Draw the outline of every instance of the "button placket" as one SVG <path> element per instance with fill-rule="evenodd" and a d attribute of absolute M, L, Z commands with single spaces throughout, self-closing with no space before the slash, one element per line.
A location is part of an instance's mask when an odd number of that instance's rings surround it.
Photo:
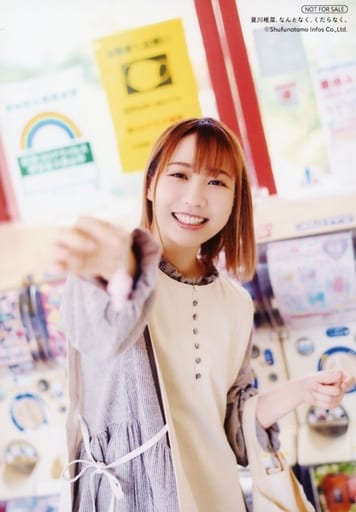
<path fill-rule="evenodd" d="M 200 366 L 202 361 L 200 351 L 201 349 L 199 337 L 198 320 L 198 306 L 199 304 L 197 294 L 197 287 L 193 285 L 193 292 L 192 307 L 193 311 L 192 314 L 193 326 L 192 328 L 193 338 L 196 338 L 194 342 L 194 354 L 195 380 L 198 380 L 202 378 L 201 368 Z"/>

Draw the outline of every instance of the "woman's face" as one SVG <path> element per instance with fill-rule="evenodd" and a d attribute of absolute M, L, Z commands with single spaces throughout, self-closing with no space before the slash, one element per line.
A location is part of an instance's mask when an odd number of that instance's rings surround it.
<path fill-rule="evenodd" d="M 197 251 L 203 243 L 210 239 L 224 227 L 228 220 L 233 207 L 235 182 L 233 177 L 221 168 L 217 174 L 208 169 L 194 169 L 193 165 L 195 153 L 196 135 L 192 134 L 182 139 L 171 156 L 167 166 L 158 178 L 155 191 L 150 187 L 147 198 L 153 202 L 153 216 L 152 232 L 159 236 L 164 248 L 184 247 L 193 249 Z"/>

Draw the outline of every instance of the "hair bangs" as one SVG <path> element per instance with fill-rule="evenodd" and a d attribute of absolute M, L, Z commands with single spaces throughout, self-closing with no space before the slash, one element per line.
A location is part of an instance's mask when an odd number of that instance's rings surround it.
<path fill-rule="evenodd" d="M 206 172 L 215 177 L 222 171 L 224 171 L 231 175 L 232 178 L 235 178 L 235 173 L 231 166 L 231 155 L 229 156 L 230 148 L 225 135 L 216 129 L 216 127 L 211 127 L 204 125 L 200 127 L 194 132 L 196 135 L 196 147 L 194 163 L 194 172 Z"/>

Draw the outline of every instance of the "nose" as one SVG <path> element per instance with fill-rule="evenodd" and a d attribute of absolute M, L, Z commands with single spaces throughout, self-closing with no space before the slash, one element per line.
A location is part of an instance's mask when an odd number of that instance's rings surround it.
<path fill-rule="evenodd" d="M 206 205 L 206 189 L 205 185 L 203 181 L 199 175 L 194 175 L 189 181 L 186 188 L 186 192 L 184 200 L 187 205 L 195 207 L 201 207 Z"/>

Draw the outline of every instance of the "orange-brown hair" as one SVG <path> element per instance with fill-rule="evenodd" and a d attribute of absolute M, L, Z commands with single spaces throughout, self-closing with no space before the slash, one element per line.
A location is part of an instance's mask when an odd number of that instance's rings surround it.
<path fill-rule="evenodd" d="M 205 169 L 223 169 L 230 173 L 235 181 L 235 192 L 233 208 L 227 223 L 223 229 L 213 237 L 201 245 L 200 252 L 201 256 L 207 261 L 216 263 L 220 252 L 224 251 L 226 270 L 241 279 L 248 279 L 252 277 L 255 269 L 256 250 L 253 219 L 253 211 L 250 182 L 242 149 L 236 137 L 230 129 L 220 121 L 212 118 L 191 118 L 175 123 L 164 131 L 158 139 L 151 152 L 145 172 L 143 191 L 143 208 L 141 224 L 150 230 L 153 220 L 153 203 L 147 197 L 148 189 L 151 185 L 154 192 L 160 175 L 167 165 L 178 143 L 185 137 L 192 134 L 196 134 L 196 147 L 194 167 L 195 172 L 199 172 Z"/>

